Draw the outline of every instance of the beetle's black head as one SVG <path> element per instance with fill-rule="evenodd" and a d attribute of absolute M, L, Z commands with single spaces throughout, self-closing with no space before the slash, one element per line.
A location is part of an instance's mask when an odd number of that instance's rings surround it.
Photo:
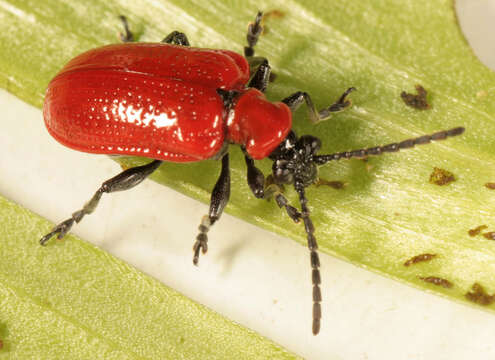
<path fill-rule="evenodd" d="M 298 138 L 292 130 L 289 134 L 273 152 L 268 157 L 273 160 L 272 170 L 274 181 L 278 184 L 293 184 L 296 188 L 301 187 L 305 188 L 315 183 L 318 176 L 318 170 L 314 157 L 321 147 L 321 141 L 316 137 L 309 135 L 305 135 Z"/>

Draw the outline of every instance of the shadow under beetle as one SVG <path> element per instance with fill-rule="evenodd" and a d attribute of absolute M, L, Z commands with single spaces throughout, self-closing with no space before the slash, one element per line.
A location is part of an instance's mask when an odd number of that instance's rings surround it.
<path fill-rule="evenodd" d="M 56 226 L 39 241 L 43 246 L 54 234 L 60 239 L 85 216 L 93 212 L 103 194 L 130 189 L 140 183 L 160 166 L 162 161 L 188 162 L 219 158 L 222 164 L 220 175 L 213 189 L 208 214 L 202 219 L 194 246 L 193 262 L 197 265 L 200 253 L 207 253 L 208 230 L 220 217 L 231 195 L 228 145 L 238 143 L 243 151 L 247 168 L 247 182 L 255 197 L 261 199 L 273 198 L 294 222 L 302 222 L 306 233 L 312 271 L 313 297 L 313 334 L 319 334 L 321 314 L 320 265 L 314 228 L 304 189 L 318 180 L 318 166 L 334 160 L 366 157 L 413 147 L 464 133 L 461 127 L 382 146 L 324 155 L 317 155 L 322 143 L 318 138 L 310 135 L 298 136 L 292 130 L 292 114 L 302 103 L 306 103 L 311 122 L 317 123 L 350 106 L 348 96 L 355 88 L 348 88 L 335 103 L 318 111 L 307 93 L 299 91 L 278 102 L 270 102 L 263 95 L 270 79 L 271 67 L 266 59 L 254 56 L 254 47 L 262 31 L 262 15 L 260 11 L 248 28 L 244 57 L 228 50 L 192 48 L 185 34 L 175 31 L 163 39 L 161 43 L 135 43 L 125 17 L 121 17 L 126 32 L 120 36 L 124 43 L 105 46 L 85 52 L 70 61 L 52 80 L 47 88 L 43 111 L 48 132 L 59 142 L 74 149 L 92 153 L 140 156 L 155 159 L 148 164 L 131 168 L 104 182 L 89 201 L 69 218 Z M 268 158 L 273 161 L 270 185 L 263 174 L 255 165 L 254 160 Z M 300 210 L 292 206 L 282 192 L 282 185 L 292 184 L 299 198 Z"/>

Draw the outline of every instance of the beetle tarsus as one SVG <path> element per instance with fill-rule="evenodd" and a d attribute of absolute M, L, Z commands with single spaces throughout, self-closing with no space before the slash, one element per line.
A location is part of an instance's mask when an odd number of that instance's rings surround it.
<path fill-rule="evenodd" d="M 254 22 L 248 25 L 248 31 L 246 37 L 248 45 L 244 49 L 244 53 L 246 57 L 250 57 L 254 56 L 254 46 L 256 45 L 257 41 L 263 30 L 261 23 L 263 16 L 263 14 L 260 10 L 257 14 Z"/>
<path fill-rule="evenodd" d="M 272 183 L 271 187 L 275 187 L 276 186 L 278 188 L 275 193 L 274 196 L 276 202 L 279 207 L 280 208 L 284 207 L 288 215 L 295 223 L 299 223 L 301 218 L 302 218 L 302 214 L 294 207 L 290 205 L 287 199 L 280 191 L 280 187 Z"/>
<path fill-rule="evenodd" d="M 193 247 L 194 254 L 193 259 L 193 264 L 197 266 L 198 264 L 200 252 L 203 254 L 207 253 L 208 248 L 207 244 L 208 240 L 206 233 L 207 232 L 202 232 L 197 236 L 196 241 Z"/>
<path fill-rule="evenodd" d="M 72 217 L 68 219 L 57 225 L 53 228 L 52 228 L 51 232 L 43 236 L 40 240 L 40 245 L 45 246 L 48 240 L 50 240 L 54 235 L 58 234 L 56 238 L 60 240 L 69 232 L 75 221 Z"/>
<path fill-rule="evenodd" d="M 268 61 L 265 57 L 255 56 L 255 52 L 254 47 L 257 43 L 259 37 L 263 31 L 263 27 L 262 24 L 264 16 L 262 12 L 258 12 L 254 22 L 249 24 L 248 29 L 247 36 L 246 36 L 248 45 L 244 47 L 244 55 L 247 59 L 252 77 L 248 86 L 253 87 L 263 92 L 265 91 L 268 83 L 275 81 L 276 75 L 271 70 L 268 64 Z"/>
<path fill-rule="evenodd" d="M 265 178 L 262 172 L 255 166 L 254 161 L 248 154 L 245 148 L 241 148 L 245 156 L 245 160 L 247 168 L 247 178 L 248 184 L 254 196 L 260 199 L 268 199 L 274 198 L 280 208 L 284 207 L 289 217 L 296 223 L 300 222 L 301 214 L 295 207 L 290 205 L 286 197 L 282 193 L 282 185 L 274 184 L 270 176 L 265 183 Z"/>
<path fill-rule="evenodd" d="M 193 248 L 194 253 L 193 264 L 197 265 L 200 253 L 206 254 L 208 248 L 207 244 L 208 240 L 207 232 L 212 224 L 208 215 L 205 215 L 203 218 L 201 223 L 197 229 L 201 232 L 197 236 Z"/>
<path fill-rule="evenodd" d="M 329 113 L 333 113 L 342 111 L 346 109 L 352 105 L 352 100 L 348 99 L 348 95 L 352 92 L 357 90 L 355 89 L 357 88 L 351 87 L 344 92 L 338 100 L 338 101 L 331 105 L 327 109 Z"/>
<path fill-rule="evenodd" d="M 209 213 L 203 217 L 201 223 L 198 228 L 199 232 L 193 247 L 194 254 L 193 261 L 194 265 L 198 265 L 200 250 L 204 255 L 208 249 L 207 244 L 208 240 L 207 233 L 212 225 L 219 219 L 222 214 L 224 209 L 228 202 L 230 195 L 230 179 L 229 156 L 228 152 L 222 157 L 222 167 L 221 172 L 212 192 L 210 203 Z"/>
<path fill-rule="evenodd" d="M 134 187 L 140 183 L 160 166 L 162 160 L 153 160 L 153 161 L 145 165 L 130 168 L 124 171 L 103 183 L 90 200 L 84 205 L 82 209 L 78 210 L 71 215 L 73 216 L 53 228 L 51 232 L 47 234 L 40 239 L 40 244 L 43 245 L 54 235 L 58 233 L 57 239 L 62 239 L 71 228 L 73 226 L 74 222 L 79 223 L 85 215 L 91 214 L 97 206 L 103 194 L 119 191 L 127 190 Z"/>
<path fill-rule="evenodd" d="M 350 99 L 348 99 L 348 95 L 352 92 L 356 90 L 354 87 L 350 87 L 342 94 L 336 102 L 328 107 L 318 111 L 315 106 L 309 94 L 305 92 L 299 91 L 289 96 L 282 100 L 282 102 L 289 106 L 292 112 L 296 111 L 300 106 L 305 101 L 308 110 L 309 118 L 312 123 L 317 123 L 321 121 L 326 120 L 334 113 L 342 111 L 349 107 L 352 103 Z"/>
<path fill-rule="evenodd" d="M 127 19 L 124 15 L 120 15 L 119 18 L 122 21 L 124 29 L 124 33 L 121 32 L 119 33 L 121 41 L 125 43 L 129 42 L 133 42 L 135 41 L 133 33 L 130 31 Z"/>

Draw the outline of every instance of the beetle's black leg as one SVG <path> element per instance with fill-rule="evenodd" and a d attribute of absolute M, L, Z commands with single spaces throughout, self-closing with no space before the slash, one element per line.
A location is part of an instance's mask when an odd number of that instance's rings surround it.
<path fill-rule="evenodd" d="M 211 195 L 210 206 L 208 215 L 204 216 L 199 227 L 200 232 L 197 237 L 193 247 L 194 253 L 193 262 L 196 266 L 198 263 L 200 251 L 204 254 L 206 253 L 208 248 L 207 245 L 208 240 L 207 233 L 209 229 L 220 217 L 224 209 L 228 202 L 230 195 L 230 180 L 229 157 L 228 153 L 222 157 L 222 169 Z"/>
<path fill-rule="evenodd" d="M 171 44 L 186 46 L 190 46 L 190 44 L 187 37 L 184 33 L 177 31 L 173 31 L 162 40 L 161 42 Z"/>
<path fill-rule="evenodd" d="M 254 22 L 249 24 L 246 39 L 247 37 L 247 45 L 244 49 L 244 53 L 245 57 L 254 57 L 254 47 L 256 44 L 260 35 L 261 35 L 263 29 L 261 23 L 263 16 L 263 14 L 260 10 L 257 14 Z"/>
<path fill-rule="evenodd" d="M 347 96 L 356 89 L 352 87 L 346 90 L 336 102 L 328 107 L 318 111 L 315 107 L 308 93 L 299 91 L 282 100 L 285 104 L 289 106 L 292 111 L 294 111 L 305 101 L 307 106 L 309 115 L 311 122 L 316 123 L 320 121 L 328 119 L 332 113 L 339 112 L 346 109 L 351 105 L 351 101 Z"/>
<path fill-rule="evenodd" d="M 308 201 L 305 195 L 304 186 L 305 185 L 296 183 L 294 185 L 297 193 L 298 193 L 301 206 L 301 213 L 307 236 L 307 243 L 310 254 L 310 261 L 312 269 L 313 299 L 313 318 L 312 331 L 314 335 L 318 334 L 320 329 L 321 311 L 321 301 L 322 299 L 320 285 L 321 281 L 319 256 L 317 251 L 318 247 L 316 239 L 314 235 L 315 228 L 310 218 L 310 212 L 307 206 Z"/>
<path fill-rule="evenodd" d="M 119 17 L 123 24 L 124 29 L 125 33 L 120 33 L 120 37 L 121 41 L 125 43 L 128 42 L 133 42 L 135 41 L 133 33 L 130 30 L 128 24 L 127 19 L 124 15 L 120 15 Z"/>
<path fill-rule="evenodd" d="M 255 197 L 261 199 L 265 198 L 265 177 L 263 173 L 254 165 L 254 161 L 247 153 L 243 147 L 243 151 L 245 156 L 245 160 L 247 168 L 247 178 L 248 184 L 251 190 Z"/>
<path fill-rule="evenodd" d="M 436 141 L 459 135 L 463 133 L 465 129 L 462 126 L 448 130 L 440 131 L 430 135 L 426 135 L 402 141 L 402 142 L 388 144 L 388 145 L 349 151 L 324 155 L 316 155 L 313 157 L 314 161 L 317 165 L 322 165 L 330 161 L 339 160 L 345 158 L 345 159 L 356 158 L 364 158 L 368 156 L 376 156 L 388 152 L 396 152 L 402 149 L 412 148 L 416 145 L 421 145 L 430 143 L 432 141 Z"/>
<path fill-rule="evenodd" d="M 264 93 L 270 80 L 271 68 L 267 60 L 263 58 L 263 61 L 258 67 L 256 71 L 249 82 L 248 87 L 255 88 Z"/>
<path fill-rule="evenodd" d="M 171 44 L 186 46 L 190 46 L 187 36 L 183 33 L 178 31 L 173 31 L 160 42 Z M 119 17 L 123 24 L 124 29 L 124 33 L 120 33 L 120 37 L 122 42 L 134 42 L 135 40 L 133 33 L 130 30 L 126 16 L 120 15 Z"/>
<path fill-rule="evenodd" d="M 154 160 L 148 164 L 127 169 L 116 176 L 104 182 L 91 199 L 83 207 L 83 208 L 73 213 L 72 217 L 55 226 L 51 231 L 40 239 L 40 244 L 43 245 L 52 237 L 57 234 L 57 239 L 62 239 L 71 228 L 73 226 L 74 222 L 79 223 L 85 215 L 91 214 L 96 208 L 103 193 L 109 193 L 119 191 L 127 190 L 132 188 L 139 184 L 159 167 L 162 161 L 158 160 Z"/>
<path fill-rule="evenodd" d="M 265 178 L 262 172 L 254 164 L 254 160 L 248 156 L 245 150 L 243 149 L 245 156 L 245 160 L 247 167 L 247 178 L 249 187 L 256 198 L 263 199 L 269 199 L 273 197 L 280 208 L 284 207 L 288 215 L 294 222 L 299 223 L 302 214 L 294 207 L 290 205 L 286 197 L 281 192 L 280 186 L 276 184 L 271 184 L 265 187 Z"/>
<path fill-rule="evenodd" d="M 295 223 L 299 223 L 299 222 L 301 218 L 301 214 L 296 208 L 289 204 L 289 203 L 286 197 L 281 193 L 280 188 L 280 187 L 275 184 L 271 184 L 267 189 L 266 193 L 269 194 L 270 192 L 270 188 L 273 187 L 275 188 L 272 190 L 273 194 L 272 196 L 274 197 L 276 202 L 279 207 L 280 208 L 284 207 L 285 208 L 288 215 Z"/>
<path fill-rule="evenodd" d="M 254 48 L 263 30 L 261 23 L 263 19 L 263 13 L 258 11 L 254 22 L 249 24 L 246 39 L 247 37 L 247 45 L 244 49 L 244 54 L 249 64 L 250 70 L 250 74 L 253 74 L 250 81 L 249 86 L 258 89 L 263 92 L 264 92 L 267 86 L 268 82 L 272 82 L 275 78 L 275 74 L 271 72 L 267 59 L 259 56 L 254 56 Z"/>

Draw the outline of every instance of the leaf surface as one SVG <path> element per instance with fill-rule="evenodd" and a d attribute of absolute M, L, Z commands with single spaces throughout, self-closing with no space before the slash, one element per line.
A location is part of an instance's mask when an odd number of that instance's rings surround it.
<path fill-rule="evenodd" d="M 40 246 L 34 239 L 39 238 L 40 229 L 46 229 L 49 222 L 0 196 L 0 260 L 0 338 L 4 345 L 0 352 L 0 359 L 26 359 L 30 358 L 51 359 L 209 359 L 229 358 L 233 352 L 239 359 L 292 359 L 297 358 L 261 336 L 226 319 L 205 307 L 194 302 L 143 273 L 90 244 L 69 235 L 71 241 L 49 248 Z"/>

